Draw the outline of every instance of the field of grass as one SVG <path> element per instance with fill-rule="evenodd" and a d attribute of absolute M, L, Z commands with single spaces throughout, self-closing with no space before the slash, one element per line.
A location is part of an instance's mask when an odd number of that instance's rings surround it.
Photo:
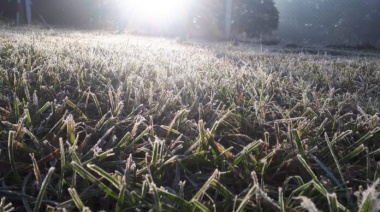
<path fill-rule="evenodd" d="M 65 209 L 69 211 L 267 211 L 376 211 L 380 208 L 378 182 L 380 174 L 380 123 L 378 115 L 380 108 L 380 57 L 373 55 L 366 57 L 357 52 L 341 56 L 325 54 L 322 49 L 317 55 L 301 51 L 295 53 L 279 50 L 274 51 L 246 46 L 236 47 L 225 43 L 215 44 L 180 43 L 169 39 L 141 37 L 101 32 L 51 31 L 32 29 L 0 30 L 0 198 L 0 211 L 55 211 Z"/>

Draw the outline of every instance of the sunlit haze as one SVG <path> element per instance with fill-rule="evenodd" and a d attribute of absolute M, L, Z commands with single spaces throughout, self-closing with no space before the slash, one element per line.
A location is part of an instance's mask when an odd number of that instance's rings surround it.
<path fill-rule="evenodd" d="M 135 0 L 125 6 L 129 6 L 132 11 L 133 16 L 137 18 L 146 20 L 150 22 L 161 23 L 167 22 L 176 19 L 180 18 L 186 13 L 185 4 L 185 0 Z"/>

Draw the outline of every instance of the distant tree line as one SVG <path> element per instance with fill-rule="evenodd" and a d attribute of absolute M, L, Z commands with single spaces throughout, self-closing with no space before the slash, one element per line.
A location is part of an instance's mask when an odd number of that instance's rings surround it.
<path fill-rule="evenodd" d="M 109 0 L 40 0 L 33 0 L 33 12 L 35 16 L 40 16 L 44 18 L 49 24 L 60 26 L 80 28 L 101 28 L 106 27 L 113 23 L 114 20 L 116 20 L 117 16 L 115 1 Z M 36 17 L 37 19 L 40 17 Z"/>
<path fill-rule="evenodd" d="M 55 26 L 59 26 L 79 28 L 102 28 L 108 26 L 117 19 L 117 7 L 116 3 L 123 0 L 33 0 L 32 11 L 34 21 L 40 22 L 42 18 L 49 24 Z M 13 20 L 17 11 L 17 0 L 0 0 L 0 18 L 8 20 Z"/>
<path fill-rule="evenodd" d="M 279 31 L 285 37 L 292 38 L 295 40 L 308 40 L 312 42 L 325 42 L 350 45 L 360 43 L 374 43 L 380 39 L 380 0 L 288 0 L 276 0 L 278 9 L 281 13 L 280 21 L 281 25 Z"/>
<path fill-rule="evenodd" d="M 79 28 L 108 28 L 115 27 L 120 19 L 120 2 L 126 0 L 33 0 L 32 12 L 35 21 L 41 21 L 43 18 L 49 25 Z M 276 8 L 273 0 L 234 0 L 233 11 L 233 29 L 235 33 L 239 33 L 243 32 L 252 37 L 256 37 L 263 33 L 270 33 L 278 28 L 279 13 Z M 199 31 L 206 31 L 212 28 L 222 30 L 225 24 L 225 0 L 190 0 L 192 8 L 190 9 L 188 20 L 193 24 L 193 28 Z M 3 16 L 12 19 L 17 9 L 16 0 L 11 0 L 10 4 L 7 0 L 1 0 L 2 8 L 6 8 Z"/>
<path fill-rule="evenodd" d="M 0 0 L 0 17 L 3 19 L 14 19 L 17 11 L 17 1 L 14 0 L 9 2 L 8 0 Z"/>
<path fill-rule="evenodd" d="M 273 0 L 236 0 L 233 15 L 234 27 L 237 32 L 245 32 L 250 37 L 258 37 L 262 34 L 268 34 L 277 29 L 279 24 L 279 13 L 277 9 Z"/>

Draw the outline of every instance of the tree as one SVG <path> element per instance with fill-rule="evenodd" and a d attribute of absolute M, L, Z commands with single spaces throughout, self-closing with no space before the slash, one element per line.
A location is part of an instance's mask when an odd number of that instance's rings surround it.
<path fill-rule="evenodd" d="M 380 38 L 380 31 L 378 25 L 378 21 L 380 17 L 380 1 L 376 0 L 294 0 L 288 1 L 278 0 L 278 7 L 282 15 L 280 18 L 281 25 L 279 31 L 281 35 L 290 40 L 307 40 L 313 42 L 331 43 L 336 44 L 354 45 L 364 43 L 373 43 Z"/>
<path fill-rule="evenodd" d="M 245 32 L 250 37 L 258 37 L 262 34 L 268 34 L 277 29 L 279 22 L 279 13 L 277 9 L 273 0 L 236 0 L 233 13 L 233 18 L 234 22 L 233 26 L 235 31 L 239 33 Z"/>
<path fill-rule="evenodd" d="M 0 1 L 0 17 L 4 15 L 4 17 L 8 18 L 12 18 L 16 15 L 16 24 L 19 25 L 19 24 L 24 18 L 25 17 L 28 24 L 31 24 L 32 20 L 31 5 L 31 0 L 4 0 Z M 5 9 L 5 11 L 2 10 Z"/>

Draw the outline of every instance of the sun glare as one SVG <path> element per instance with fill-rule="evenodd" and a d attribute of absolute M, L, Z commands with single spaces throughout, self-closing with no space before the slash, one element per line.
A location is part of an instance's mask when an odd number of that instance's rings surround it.
<path fill-rule="evenodd" d="M 169 17 L 175 15 L 180 15 L 176 13 L 179 12 L 180 8 L 181 5 L 180 0 L 139 0 L 134 4 L 136 12 L 147 17 L 150 16 L 162 16 Z"/>
<path fill-rule="evenodd" d="M 182 15 L 185 9 L 184 0 L 135 0 L 132 6 L 133 13 L 139 17 L 148 20 L 157 21 L 161 22 L 168 21 L 175 19 Z"/>

